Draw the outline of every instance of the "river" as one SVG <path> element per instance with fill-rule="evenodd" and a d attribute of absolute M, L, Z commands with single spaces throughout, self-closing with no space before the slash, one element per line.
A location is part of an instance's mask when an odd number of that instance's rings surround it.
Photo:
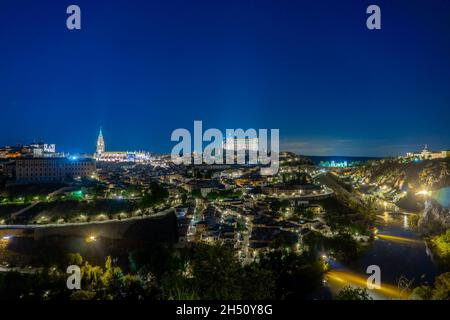
<path fill-rule="evenodd" d="M 407 215 L 383 213 L 377 217 L 378 236 L 357 261 L 349 265 L 344 265 L 327 257 L 330 269 L 326 276 L 321 298 L 331 298 L 341 289 L 348 284 L 357 287 L 366 287 L 366 281 L 369 276 L 366 272 L 367 266 L 376 265 L 380 267 L 382 284 L 380 290 L 369 290 L 370 296 L 374 299 L 405 299 L 409 294 L 407 290 L 399 290 L 399 281 L 404 284 L 410 283 L 409 287 L 413 288 L 423 283 L 432 283 L 436 275 L 440 274 L 439 268 L 433 259 L 432 253 L 427 247 L 425 243 L 408 225 Z"/>

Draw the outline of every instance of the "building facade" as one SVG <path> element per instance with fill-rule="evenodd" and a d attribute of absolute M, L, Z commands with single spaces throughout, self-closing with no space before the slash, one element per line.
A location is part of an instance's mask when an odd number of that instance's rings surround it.
<path fill-rule="evenodd" d="M 56 144 L 46 144 L 42 142 L 37 142 L 39 143 L 34 143 L 27 145 L 10 146 L 0 147 L 0 158 L 7 158 L 11 159 L 23 157 L 60 157 L 64 155 L 56 152 Z"/>
<path fill-rule="evenodd" d="M 146 152 L 134 151 L 131 152 L 127 151 L 106 151 L 104 137 L 101 128 L 97 139 L 96 152 L 94 157 L 97 161 L 106 162 L 132 162 L 143 163 L 150 162 L 151 158 L 150 154 Z"/>
<path fill-rule="evenodd" d="M 96 169 L 95 160 L 88 158 L 79 158 L 75 159 L 62 157 L 53 157 L 43 158 L 31 157 L 29 158 L 19 158 L 15 160 L 15 181 L 18 183 L 51 183 L 71 181 L 71 180 L 76 179 L 91 178 L 94 174 Z"/>
<path fill-rule="evenodd" d="M 406 154 L 406 158 L 415 158 L 424 160 L 431 159 L 440 159 L 450 157 L 450 150 L 438 151 L 431 151 L 429 150 L 427 145 L 425 145 L 424 149 L 420 152 L 409 152 Z"/>

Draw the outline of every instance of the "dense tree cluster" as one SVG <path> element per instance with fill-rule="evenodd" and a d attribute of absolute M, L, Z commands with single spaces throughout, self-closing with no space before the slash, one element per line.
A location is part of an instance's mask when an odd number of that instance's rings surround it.
<path fill-rule="evenodd" d="M 81 290 L 69 290 L 66 285 L 67 275 L 62 268 L 49 268 L 36 273 L 28 273 L 8 272 L 0 274 L 0 298 L 5 299 L 71 299 L 84 300 L 99 299 L 103 300 L 178 299 L 248 299 L 252 300 L 269 299 L 297 299 L 306 298 L 321 286 L 322 277 L 325 270 L 323 264 L 312 256 L 302 255 L 286 250 L 275 250 L 261 256 L 259 261 L 244 265 L 238 260 L 233 249 L 222 245 L 197 245 L 182 249 L 175 249 L 169 246 L 156 244 L 132 251 L 129 255 L 129 265 L 122 268 L 109 256 L 103 266 L 92 265 L 78 254 L 70 254 L 67 260 L 67 265 L 79 265 L 81 272 Z"/>
<path fill-rule="evenodd" d="M 231 190 L 225 189 L 223 190 L 215 190 L 211 192 L 209 192 L 207 196 L 208 200 L 212 201 L 217 200 L 229 198 L 241 198 L 243 194 L 242 190 Z"/>
<path fill-rule="evenodd" d="M 336 300 L 373 300 L 370 296 L 366 288 L 362 288 L 347 286 L 344 287 L 344 288 L 340 290 L 336 298 Z"/>
<path fill-rule="evenodd" d="M 360 249 L 358 242 L 348 233 L 342 233 L 334 236 L 330 238 L 324 238 L 324 246 L 327 251 L 335 258 L 340 261 L 344 261 L 349 262 L 355 260 L 358 256 Z"/>
<path fill-rule="evenodd" d="M 450 265 L 450 230 L 447 230 L 446 232 L 439 235 L 435 236 L 431 239 L 431 243 L 432 243 L 434 249 L 438 255 L 443 261 L 445 263 Z"/>
<path fill-rule="evenodd" d="M 427 285 L 422 285 L 414 289 L 410 295 L 410 299 L 415 300 L 450 300 L 450 272 L 446 272 L 436 277 L 433 286 Z"/>
<path fill-rule="evenodd" d="M 159 205 L 163 203 L 168 198 L 169 194 L 166 188 L 156 182 L 151 182 L 153 183 L 150 183 L 149 189 L 143 196 L 140 203 L 141 207 L 145 208 L 158 206 Z"/>

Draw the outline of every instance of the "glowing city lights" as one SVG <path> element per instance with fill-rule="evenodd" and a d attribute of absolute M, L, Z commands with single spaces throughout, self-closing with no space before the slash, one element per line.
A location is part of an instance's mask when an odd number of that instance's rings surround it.
<path fill-rule="evenodd" d="M 96 236 L 92 235 L 90 235 L 90 236 L 86 238 L 86 242 L 88 243 L 92 243 L 97 241 L 97 240 Z"/>
<path fill-rule="evenodd" d="M 422 190 L 416 193 L 416 195 L 431 196 L 431 194 L 432 192 L 428 190 L 424 190 L 426 189 Z"/>

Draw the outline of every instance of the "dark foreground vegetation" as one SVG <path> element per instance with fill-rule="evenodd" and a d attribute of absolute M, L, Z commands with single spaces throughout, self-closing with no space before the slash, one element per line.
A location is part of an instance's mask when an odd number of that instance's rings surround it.
<path fill-rule="evenodd" d="M 0 299 L 31 299 L 35 300 L 56 299 L 130 299 L 134 300 L 151 299 L 306 299 L 320 286 L 325 269 L 325 265 L 315 257 L 307 254 L 301 255 L 283 250 L 277 250 L 261 256 L 258 262 L 242 265 L 231 248 L 219 245 L 196 245 L 188 248 L 176 249 L 168 245 L 156 244 L 128 252 L 128 263 L 119 265 L 115 258 L 107 257 L 104 265 L 93 265 L 79 254 L 69 254 L 56 265 L 42 269 L 35 273 L 15 272 L 0 273 Z M 68 290 L 66 284 L 67 279 L 66 268 L 70 265 L 77 265 L 81 267 L 81 290 Z"/>

